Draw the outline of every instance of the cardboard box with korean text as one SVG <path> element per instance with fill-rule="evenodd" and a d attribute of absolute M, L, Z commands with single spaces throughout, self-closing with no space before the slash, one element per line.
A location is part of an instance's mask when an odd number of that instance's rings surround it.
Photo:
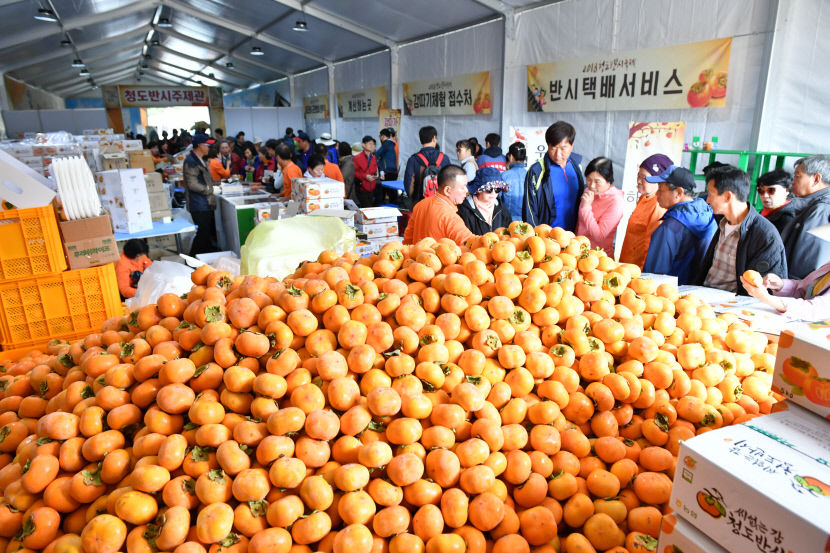
<path fill-rule="evenodd" d="M 163 192 L 148 192 L 148 196 L 151 212 L 169 211 L 171 206 L 169 196 Z"/>
<path fill-rule="evenodd" d="M 110 214 L 104 214 L 96 217 L 70 221 L 59 221 L 59 226 L 68 263 L 69 269 L 74 270 L 98 266 L 117 261 L 120 256 L 119 251 L 114 238 Z"/>
<path fill-rule="evenodd" d="M 152 171 L 144 175 L 145 182 L 148 193 L 153 193 L 164 192 L 164 186 L 162 176 L 158 172 Z"/>
<path fill-rule="evenodd" d="M 101 156 L 101 168 L 105 171 L 127 169 L 128 167 L 128 158 L 122 154 L 104 153 Z"/>
<path fill-rule="evenodd" d="M 669 507 L 731 553 L 742 553 L 756 550 L 782 552 L 830 551 L 830 435 L 826 421 L 791 403 L 782 403 L 779 407 L 785 410 L 699 435 L 681 443 Z"/>
<path fill-rule="evenodd" d="M 644 550 L 648 550 L 660 552 L 703 553 L 726 553 L 726 550 L 721 547 L 710 538 L 701 532 L 676 513 L 665 515 L 662 520 L 659 541 L 655 550 L 653 539 L 649 535 L 644 541 Z"/>
<path fill-rule="evenodd" d="M 358 210 L 355 220 L 356 224 L 360 225 L 364 225 L 386 223 L 398 223 L 398 219 L 402 214 L 397 208 L 391 207 L 373 207 L 371 208 L 362 208 Z"/>
<path fill-rule="evenodd" d="M 114 231 L 121 233 L 133 233 L 151 229 L 153 225 L 151 208 L 142 171 L 138 169 L 125 169 L 117 171 L 104 171 L 97 174 L 96 178 L 99 194 L 105 208 L 109 210 Z"/>
<path fill-rule="evenodd" d="M 370 224 L 360 224 L 355 227 L 357 232 L 365 234 L 369 239 L 389 236 L 394 237 L 399 235 L 399 229 L 397 221 L 394 222 Z"/>
<path fill-rule="evenodd" d="M 342 198 L 328 198 L 308 199 L 298 202 L 301 213 L 310 213 L 317 210 L 324 209 L 329 209 L 342 210 L 344 207 L 344 199 Z"/>
<path fill-rule="evenodd" d="M 790 400 L 825 418 L 830 418 L 830 342 L 824 333 L 817 332 L 813 334 L 807 331 L 795 335 L 792 331 L 786 330 L 780 334 L 773 377 L 773 387 Z"/>
<path fill-rule="evenodd" d="M 154 172 L 155 164 L 150 150 L 139 150 L 135 151 L 129 151 L 129 166 L 133 169 L 140 169 L 145 173 L 150 173 Z"/>
<path fill-rule="evenodd" d="M 312 200 L 334 198 L 344 199 L 345 191 L 344 183 L 330 178 L 322 177 L 320 178 L 297 178 L 292 180 L 291 193 L 291 199 L 301 202 L 305 200 Z"/>

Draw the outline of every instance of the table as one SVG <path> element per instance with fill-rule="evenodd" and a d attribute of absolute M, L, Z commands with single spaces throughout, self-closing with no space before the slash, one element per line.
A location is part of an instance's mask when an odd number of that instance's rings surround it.
<path fill-rule="evenodd" d="M 126 233 L 114 233 L 116 242 L 134 239 L 143 239 L 170 235 L 174 235 L 178 252 L 182 250 L 180 234 L 184 232 L 195 232 L 197 229 L 196 225 L 186 219 L 178 218 L 168 223 L 158 222 L 153 222 L 153 228 L 148 230 L 130 234 Z"/>
<path fill-rule="evenodd" d="M 399 191 L 401 192 L 405 192 L 404 185 L 404 180 L 396 180 L 394 181 L 382 181 L 381 183 L 383 187 Z"/>

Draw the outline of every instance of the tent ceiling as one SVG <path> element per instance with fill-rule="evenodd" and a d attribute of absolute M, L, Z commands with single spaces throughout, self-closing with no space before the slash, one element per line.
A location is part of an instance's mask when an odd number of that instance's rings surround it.
<path fill-rule="evenodd" d="M 192 85 L 198 82 L 228 90 L 241 89 L 350 58 L 503 15 L 505 11 L 538 6 L 539 0 L 385 0 L 368 3 L 364 0 L 245 0 L 242 4 L 237 0 L 7 0 L 0 2 L 0 72 L 63 96 L 86 93 L 96 83 L 134 84 L 143 78 L 149 81 Z M 43 22 L 32 19 L 40 7 L 54 9 L 60 22 Z M 82 76 L 70 65 L 75 58 L 83 59 L 91 76 Z M 309 32 L 292 31 L 296 21 L 306 21 Z M 259 47 L 265 55 L 251 56 L 252 47 Z M 172 28 L 158 25 L 161 18 L 169 19 Z M 71 40 L 72 46 L 60 46 L 63 38 Z M 142 62 L 148 66 L 139 74 Z"/>

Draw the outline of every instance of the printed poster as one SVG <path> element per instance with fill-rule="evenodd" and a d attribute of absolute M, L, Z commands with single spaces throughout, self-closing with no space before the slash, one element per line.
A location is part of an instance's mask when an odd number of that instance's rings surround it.
<path fill-rule="evenodd" d="M 382 109 L 379 113 L 379 130 L 382 130 L 386 128 L 391 128 L 395 130 L 396 136 L 400 134 L 401 118 L 401 110 L 397 109 Z"/>
<path fill-rule="evenodd" d="M 527 158 L 527 167 L 529 168 L 546 154 L 548 149 L 545 138 L 545 134 L 547 127 L 511 127 L 510 128 L 509 142 L 503 143 L 504 150 L 506 151 L 510 145 L 516 142 L 521 142 L 525 145 Z"/>
<path fill-rule="evenodd" d="M 329 119 L 330 117 L 329 104 L 328 95 L 318 95 L 320 96 L 303 97 L 304 119 Z"/>
<path fill-rule="evenodd" d="M 630 122 L 629 136 L 621 186 L 624 195 L 623 216 L 617 228 L 615 243 L 615 259 L 619 258 L 628 222 L 639 198 L 637 190 L 637 176 L 640 164 L 648 157 L 654 154 L 661 153 L 668 156 L 676 165 L 681 165 L 685 131 L 685 122 L 652 122 L 648 123 Z"/>
<path fill-rule="evenodd" d="M 382 86 L 370 89 L 342 92 L 337 94 L 338 106 L 338 116 L 342 118 L 372 118 L 379 115 L 380 111 L 388 107 L 386 87 Z"/>
<path fill-rule="evenodd" d="M 457 115 L 473 115 L 488 114 L 492 113 L 491 106 L 490 72 L 475 73 L 430 80 L 403 83 L 404 114 L 411 116 Z"/>
<path fill-rule="evenodd" d="M 661 48 L 631 51 L 579 59 L 532 65 L 527 65 L 527 104 L 529 112 L 558 112 L 681 109 L 708 107 L 723 107 L 726 102 L 730 53 L 732 38 L 725 38 Z"/>

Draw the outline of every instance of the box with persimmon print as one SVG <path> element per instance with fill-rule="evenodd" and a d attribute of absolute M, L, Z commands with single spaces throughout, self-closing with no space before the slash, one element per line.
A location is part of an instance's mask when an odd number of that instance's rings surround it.
<path fill-rule="evenodd" d="M 795 336 L 792 331 L 788 330 L 781 333 L 779 340 L 773 377 L 773 388 L 792 401 L 825 418 L 830 418 L 830 341 L 830 337 L 821 332 L 802 332 Z"/>

